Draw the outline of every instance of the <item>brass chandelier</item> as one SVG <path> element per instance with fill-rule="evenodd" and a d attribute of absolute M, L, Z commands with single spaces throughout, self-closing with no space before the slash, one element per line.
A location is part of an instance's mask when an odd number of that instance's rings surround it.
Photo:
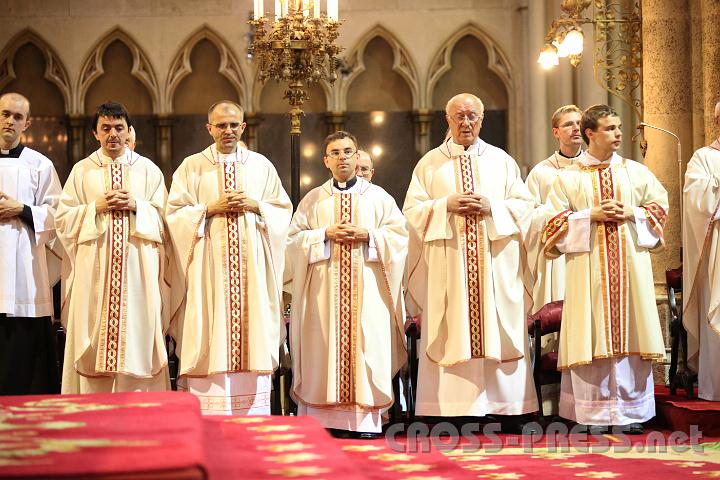
<path fill-rule="evenodd" d="M 254 0 L 254 17 L 248 22 L 255 28 L 254 37 L 248 51 L 257 62 L 258 74 L 261 82 L 271 79 L 288 84 L 284 96 L 289 101 L 291 122 L 290 130 L 291 140 L 291 197 L 296 206 L 299 200 L 299 138 L 303 103 L 308 97 L 306 85 L 324 80 L 332 85 L 336 79 L 337 56 L 341 49 L 335 42 L 339 35 L 338 0 L 327 0 L 325 12 L 321 14 L 321 0 L 275 0 L 274 20 L 270 20 L 265 13 L 263 0 Z"/>

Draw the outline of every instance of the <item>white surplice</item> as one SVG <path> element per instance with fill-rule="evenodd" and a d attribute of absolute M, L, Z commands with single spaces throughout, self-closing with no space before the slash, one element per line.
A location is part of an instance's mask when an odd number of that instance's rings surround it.
<path fill-rule="evenodd" d="M 697 150 L 688 163 L 685 178 L 683 201 L 684 208 L 683 225 L 683 322 L 688 334 L 688 363 L 698 374 L 698 396 L 704 400 L 720 401 L 720 352 L 720 139 L 709 146 Z"/>
<path fill-rule="evenodd" d="M 343 192 L 334 188 L 331 180 L 309 192 L 300 203 L 291 223 L 288 245 L 288 269 L 285 281 L 292 281 L 291 348 L 293 366 L 293 397 L 298 403 L 298 413 L 314 416 L 324 427 L 365 432 L 380 432 L 382 425 L 382 413 L 393 403 L 392 378 L 406 359 L 403 328 L 404 312 L 401 285 L 404 269 L 408 237 L 405 219 L 391 196 L 379 187 L 359 178 L 353 186 Z M 326 229 L 344 219 L 369 231 L 369 243 L 337 244 L 324 238 Z"/>
<path fill-rule="evenodd" d="M 602 162 L 586 153 L 556 179 L 547 200 L 548 220 L 543 237 L 546 255 L 551 259 L 563 254 L 566 258 L 566 294 L 560 340 L 558 366 L 563 372 L 561 384 L 560 415 L 581 423 L 603 425 L 622 425 L 650 420 L 655 414 L 651 361 L 664 357 L 664 347 L 655 299 L 650 252 L 663 247 L 663 227 L 667 218 L 668 194 L 646 166 L 613 154 L 610 161 Z M 619 200 L 634 213 L 635 221 L 622 223 L 595 223 L 590 221 L 590 209 L 608 198 Z"/>
<path fill-rule="evenodd" d="M 420 415 L 461 416 L 479 416 L 489 414 L 515 415 L 534 411 L 538 409 L 529 360 L 526 315 L 530 302 L 530 287 L 525 283 L 527 271 L 522 244 L 523 233 L 527 230 L 534 202 L 521 178 L 516 162 L 505 152 L 478 139 L 467 151 L 450 140 L 426 154 L 415 167 L 403 210 L 411 227 L 407 302 L 420 310 L 422 322 L 416 413 Z M 450 194 L 471 191 L 489 198 L 492 216 L 457 215 L 447 211 L 447 199 Z"/>
<path fill-rule="evenodd" d="M 80 393 L 122 391 L 154 391 L 170 389 L 164 336 L 173 313 L 169 292 L 169 252 L 162 212 L 167 194 L 162 173 L 153 162 L 125 148 L 124 154 L 113 160 L 99 150 L 75 164 L 64 187 L 56 215 L 57 234 L 68 256 L 63 259 L 63 283 L 62 320 L 67 330 L 62 387 L 62 393 Z M 108 190 L 127 189 L 136 201 L 136 212 L 120 211 L 96 212 L 96 200 Z"/>
<path fill-rule="evenodd" d="M 0 296 L 0 312 L 10 317 L 43 317 L 52 315 L 53 303 L 48 268 L 48 257 L 54 254 L 50 251 L 46 251 L 46 245 L 55 239 L 55 228 L 54 215 L 62 189 L 52 161 L 38 152 L 27 147 L 23 147 L 18 158 L 6 157 L 0 159 L 0 191 L 29 207 L 32 213 L 32 229 L 18 217 L 0 221 Z"/>
<path fill-rule="evenodd" d="M 264 401 L 270 394 L 270 376 L 278 364 L 279 347 L 284 338 L 281 294 L 285 243 L 292 206 L 272 163 L 260 154 L 242 148 L 228 155 L 220 154 L 213 144 L 202 152 L 186 158 L 174 174 L 167 205 L 167 220 L 181 277 L 180 286 L 174 293 L 180 296 L 181 313 L 170 329 L 177 342 L 177 353 L 180 360 L 179 385 L 198 396 L 204 413 L 226 412 L 235 414 L 260 413 L 269 414 L 269 404 Z M 244 191 L 248 197 L 258 202 L 260 213 L 228 213 L 207 218 L 207 204 L 218 199 L 223 191 Z M 245 408 L 261 404 L 262 408 Z"/>

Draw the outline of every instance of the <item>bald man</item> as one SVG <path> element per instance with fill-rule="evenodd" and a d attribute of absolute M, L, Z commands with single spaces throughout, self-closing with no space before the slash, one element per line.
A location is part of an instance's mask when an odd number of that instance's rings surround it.
<path fill-rule="evenodd" d="M 720 371 L 717 367 L 720 361 L 720 276 L 720 138 L 716 138 L 709 146 L 701 148 L 694 153 L 687 166 L 683 196 L 684 203 L 683 232 L 683 302 L 684 306 L 683 323 L 688 333 L 688 360 L 690 365 L 698 374 L 698 396 L 705 400 L 720 401 Z M 720 127 L 720 101 L 714 109 L 715 124 Z"/>
<path fill-rule="evenodd" d="M 375 171 L 372 158 L 369 153 L 363 150 L 357 150 L 356 175 L 361 178 L 371 183 Z"/>
<path fill-rule="evenodd" d="M 180 319 L 173 327 L 173 335 L 177 341 L 177 354 L 180 360 L 178 387 L 199 397 L 203 413 L 229 415 L 270 414 L 271 374 L 278 365 L 279 346 L 284 332 L 281 295 L 285 242 L 292 212 L 292 206 L 273 165 L 268 159 L 239 145 L 245 126 L 242 107 L 231 101 L 223 100 L 210 106 L 206 128 L 214 143 L 203 151 L 186 158 L 174 174 L 166 212 L 167 223 L 178 254 L 177 262 L 183 277 L 178 283 L 187 287 L 182 292 L 183 309 Z"/>
<path fill-rule="evenodd" d="M 61 191 L 61 186 L 51 160 L 21 143 L 21 136 L 30 126 L 30 104 L 27 98 L 17 93 L 8 93 L 0 96 L 0 354 L 0 395 L 15 395 L 57 393 L 60 389 L 52 335 L 51 318 L 53 307 L 46 256 L 46 245 L 55 238 L 54 218 Z"/>
<path fill-rule="evenodd" d="M 404 211 L 412 230 L 409 252 L 408 308 L 414 313 L 421 312 L 423 321 L 420 351 L 416 413 L 420 415 L 458 417 L 496 415 L 516 416 L 538 410 L 528 354 L 526 311 L 529 301 L 523 281 L 520 258 L 523 231 L 527 229 L 534 202 L 522 179 L 516 162 L 504 151 L 479 139 L 484 113 L 483 103 L 475 96 L 467 93 L 454 96 L 446 105 L 446 117 L 452 136 L 423 157 L 416 166 L 404 204 Z M 522 422 L 516 418 L 504 418 L 508 430 L 520 428 Z"/>

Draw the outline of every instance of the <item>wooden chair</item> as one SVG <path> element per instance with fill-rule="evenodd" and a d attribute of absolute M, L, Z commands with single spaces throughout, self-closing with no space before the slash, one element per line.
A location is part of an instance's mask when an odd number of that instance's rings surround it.
<path fill-rule="evenodd" d="M 542 354 L 541 341 L 542 336 L 560 331 L 561 326 L 564 301 L 560 300 L 548 303 L 534 314 L 528 316 L 528 331 L 532 344 L 532 354 L 533 376 L 540 412 L 540 418 L 544 417 L 543 412 L 541 386 L 547 384 L 560 383 L 561 374 L 557 369 L 558 357 L 556 352 L 549 352 L 544 355 Z"/>
<path fill-rule="evenodd" d="M 669 374 L 669 387 L 671 394 L 675 395 L 678 387 L 683 388 L 688 399 L 695 399 L 694 386 L 697 376 L 687 368 L 687 333 L 682 322 L 682 264 L 679 268 L 666 270 L 666 279 L 668 302 L 670 315 L 671 359 Z M 679 305 L 676 296 L 679 292 Z"/>

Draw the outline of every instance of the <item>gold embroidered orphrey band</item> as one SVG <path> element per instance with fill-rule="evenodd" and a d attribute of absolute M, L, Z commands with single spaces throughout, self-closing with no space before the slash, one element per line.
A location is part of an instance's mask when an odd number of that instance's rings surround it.
<path fill-rule="evenodd" d="M 457 219 L 465 270 L 468 300 L 468 313 L 470 336 L 471 358 L 484 358 L 483 323 L 483 293 L 485 289 L 485 279 L 484 264 L 485 244 L 484 221 L 480 215 L 458 215 Z M 456 188 L 458 193 L 475 192 L 476 173 L 473 168 L 471 159 L 465 155 L 458 156 L 455 163 L 456 177 Z"/>
<path fill-rule="evenodd" d="M 103 293 L 102 311 L 96 368 L 97 373 L 108 373 L 117 372 L 124 367 L 127 308 L 127 248 L 129 229 L 129 211 L 113 210 L 110 213 L 110 224 L 108 229 L 109 251 L 109 260 L 106 271 Z M 128 166 L 113 162 L 103 166 L 103 171 L 106 191 L 113 190 L 128 189 Z"/>
<path fill-rule="evenodd" d="M 223 265 L 224 274 L 227 330 L 227 363 L 228 371 L 233 372 L 248 371 L 248 336 L 249 332 L 247 302 L 247 248 L 245 235 L 241 234 L 242 213 L 228 212 L 224 215 L 226 226 Z M 240 167 L 239 162 L 219 162 L 222 171 L 223 191 L 236 190 L 243 185 L 238 171 Z"/>
<path fill-rule="evenodd" d="M 607 350 L 611 356 L 626 353 L 627 323 L 627 297 L 628 281 L 626 263 L 626 248 L 624 230 L 615 222 L 597 223 L 597 230 L 601 269 L 603 292 L 604 314 L 606 333 Z M 621 202 L 619 190 L 616 195 L 613 177 L 613 171 L 611 167 L 597 169 L 597 174 L 593 176 L 593 182 L 596 198 L 596 204 L 600 205 L 601 201 L 607 199 L 616 199 Z"/>
<path fill-rule="evenodd" d="M 360 287 L 360 267 L 358 257 L 359 247 L 357 243 L 339 243 L 335 242 L 333 247 L 332 264 L 334 282 L 337 289 L 335 311 L 337 316 L 336 321 L 336 397 L 339 404 L 356 404 L 355 391 L 355 384 L 357 353 L 357 337 L 359 308 L 358 295 Z M 340 193 L 334 195 L 334 214 L 335 222 L 340 222 L 344 220 L 353 224 L 356 218 L 357 198 L 355 194 Z"/>

